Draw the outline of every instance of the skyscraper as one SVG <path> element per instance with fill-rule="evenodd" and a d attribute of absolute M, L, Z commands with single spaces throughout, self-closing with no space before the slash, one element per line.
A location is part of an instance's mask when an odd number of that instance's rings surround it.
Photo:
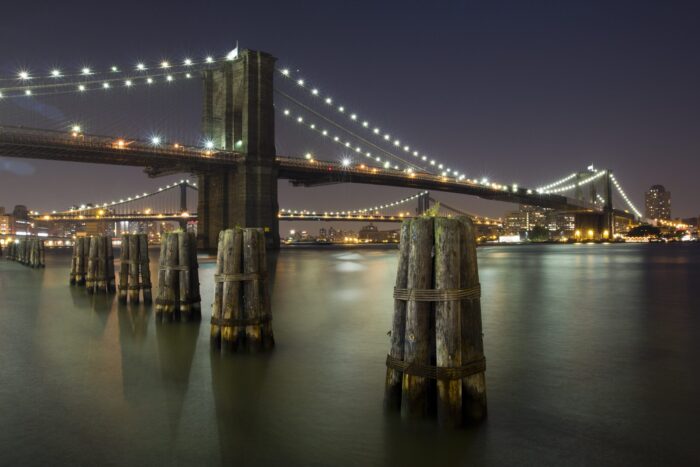
<path fill-rule="evenodd" d="M 671 219 L 671 195 L 670 191 L 666 191 L 665 187 L 661 185 L 653 185 L 645 194 L 645 217 L 651 219 L 656 219 L 667 220 Z"/>

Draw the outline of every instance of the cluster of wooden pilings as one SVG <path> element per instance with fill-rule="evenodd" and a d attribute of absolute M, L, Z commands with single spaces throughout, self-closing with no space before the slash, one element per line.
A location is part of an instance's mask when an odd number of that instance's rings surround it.
<path fill-rule="evenodd" d="M 113 248 L 111 236 L 97 235 L 95 236 L 77 238 L 74 243 L 71 263 L 70 280 L 71 285 L 85 286 L 88 293 L 112 293 L 116 292 Z"/>
<path fill-rule="evenodd" d="M 476 245 L 472 223 L 468 218 L 422 217 L 404 221 L 401 229 L 400 252 L 394 299 L 394 311 L 391 335 L 391 347 L 387 362 L 385 402 L 388 408 L 399 410 L 404 418 L 421 418 L 436 415 L 440 426 L 456 427 L 486 417 L 485 361 L 483 347 L 479 284 L 476 254 Z"/>
<path fill-rule="evenodd" d="M 7 246 L 6 259 L 15 261 L 34 268 L 45 267 L 45 253 L 44 240 L 33 237 L 24 239 L 20 239 L 14 242 L 10 242 Z"/>
<path fill-rule="evenodd" d="M 217 264 L 215 279 L 215 293 L 211 324 L 211 340 L 213 348 L 219 348 L 223 351 L 236 351 L 255 352 L 270 349 L 275 346 L 271 320 L 270 293 L 264 233 L 262 229 L 252 228 L 236 228 L 221 231 L 218 238 Z"/>
<path fill-rule="evenodd" d="M 161 238 L 161 243 L 158 278 L 158 294 L 156 300 L 156 318 L 165 321 L 189 321 L 201 319 L 201 315 L 198 266 L 195 234 L 188 232 L 174 232 L 165 234 Z"/>
<path fill-rule="evenodd" d="M 138 303 L 142 297 L 144 303 L 149 304 L 152 302 L 152 286 L 149 265 L 148 239 L 147 234 L 123 234 L 121 238 L 120 264 L 119 281 L 119 299 L 121 303 Z"/>

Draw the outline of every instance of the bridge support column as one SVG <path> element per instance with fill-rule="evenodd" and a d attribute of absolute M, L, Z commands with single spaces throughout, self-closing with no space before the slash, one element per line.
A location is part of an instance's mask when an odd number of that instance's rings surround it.
<path fill-rule="evenodd" d="M 198 230 L 198 248 L 215 252 L 219 232 L 227 228 L 240 227 L 258 227 L 264 229 L 268 249 L 279 249 L 279 235 L 277 185 L 278 171 L 276 160 L 273 94 L 273 82 L 275 58 L 266 53 L 243 49 L 238 57 L 204 73 L 204 104 L 203 127 L 205 136 L 213 141 L 216 148 L 242 153 L 243 157 L 235 167 L 213 173 L 203 173 L 199 175 Z"/>

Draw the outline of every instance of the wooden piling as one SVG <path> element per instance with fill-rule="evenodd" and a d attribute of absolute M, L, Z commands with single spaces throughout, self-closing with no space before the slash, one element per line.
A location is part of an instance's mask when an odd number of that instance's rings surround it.
<path fill-rule="evenodd" d="M 91 236 L 88 240 L 88 253 L 86 277 L 85 285 L 88 293 L 93 294 L 94 292 L 97 272 L 98 252 L 97 250 L 98 246 L 97 236 Z"/>
<path fill-rule="evenodd" d="M 473 225 L 468 218 L 422 217 L 406 221 L 402 224 L 397 278 L 394 293 L 395 299 L 390 351 L 387 357 L 387 371 L 385 393 L 385 403 L 388 408 L 399 408 L 403 418 L 422 418 L 433 413 L 434 407 L 440 425 L 444 427 L 459 427 L 470 421 L 479 420 L 486 416 L 485 366 L 480 308 L 480 292 Z"/>
<path fill-rule="evenodd" d="M 86 279 L 86 274 L 87 258 L 89 246 L 89 238 L 85 237 L 81 237 L 76 239 L 77 246 L 76 269 L 76 279 L 75 283 L 80 286 L 85 285 Z"/>
<path fill-rule="evenodd" d="M 406 301 L 394 299 L 394 310 L 391 333 L 391 341 L 390 356 L 395 359 L 404 360 L 404 355 L 406 319 Z M 401 227 L 400 236 L 398 268 L 396 278 L 395 287 L 399 289 L 407 289 L 409 247 L 410 243 L 410 222 L 404 222 Z M 402 373 L 398 370 L 388 367 L 386 375 L 385 406 L 389 409 L 400 410 L 401 400 Z"/>
<path fill-rule="evenodd" d="M 97 245 L 97 258 L 95 284 L 95 290 L 100 292 L 103 291 L 108 292 L 107 271 L 107 247 L 106 247 L 108 238 L 103 236 L 99 236 L 95 237 Z"/>
<path fill-rule="evenodd" d="M 460 225 L 457 219 L 438 217 L 435 221 L 435 256 L 434 260 L 435 280 L 435 288 L 439 290 L 455 290 L 460 288 Z M 462 360 L 461 335 L 460 302 L 456 300 L 435 301 L 436 367 L 441 368 L 453 368 L 460 367 Z M 459 427 L 462 423 L 462 383 L 460 379 L 437 379 L 437 413 L 439 425 L 447 427 Z"/>
<path fill-rule="evenodd" d="M 139 247 L 139 241 L 138 236 L 133 234 L 128 236 L 129 260 L 129 277 L 127 294 L 129 303 L 139 303 L 140 288 Z"/>
<path fill-rule="evenodd" d="M 163 274 L 162 277 L 162 286 L 160 280 L 161 276 L 159 271 L 159 295 L 156 301 L 156 319 L 163 320 L 169 322 L 179 318 L 177 311 L 179 288 L 177 284 L 177 279 L 179 275 L 177 270 L 178 254 L 178 237 L 174 234 L 166 234 L 164 242 L 164 248 L 161 252 Z"/>
<path fill-rule="evenodd" d="M 407 289 L 432 289 L 432 282 L 433 266 L 432 255 L 434 239 L 434 219 L 425 217 L 412 220 L 410 234 L 411 244 L 409 248 L 409 264 L 407 282 Z M 416 364 L 426 366 L 430 364 L 429 331 L 429 321 L 431 306 L 429 302 L 411 300 L 407 302 L 404 359 L 409 364 Z M 426 377 L 404 373 L 402 389 L 401 413 L 404 418 L 418 418 L 425 417 L 427 413 L 427 399 L 428 381 Z"/>
<path fill-rule="evenodd" d="M 212 348 L 218 348 L 223 347 L 222 342 L 222 326 L 218 323 L 222 319 L 223 303 L 223 287 L 224 283 L 218 279 L 223 274 L 224 268 L 224 262 L 225 250 L 224 245 L 225 231 L 220 231 L 218 237 L 217 258 L 216 265 L 214 290 L 215 288 L 214 301 L 212 307 L 212 320 L 210 336 L 210 340 Z"/>
<path fill-rule="evenodd" d="M 138 262 L 140 274 L 140 287 L 142 294 L 143 302 L 147 304 L 152 303 L 152 287 L 150 271 L 150 261 L 148 245 L 148 234 L 139 234 L 139 255 Z"/>
<path fill-rule="evenodd" d="M 483 337 L 480 298 L 477 296 L 460 301 L 461 311 L 462 359 L 463 363 L 472 362 L 484 362 L 484 356 Z M 480 288 L 480 283 L 479 279 L 474 228 L 472 221 L 465 217 L 458 217 L 462 229 L 460 268 L 462 274 L 460 278 L 461 289 Z M 462 379 L 463 412 L 465 421 L 479 421 L 487 416 L 487 406 L 485 372 L 485 363 L 484 370 L 468 376 Z"/>
<path fill-rule="evenodd" d="M 264 235 L 261 229 L 248 228 L 244 229 L 237 228 L 223 231 L 219 238 L 219 248 L 217 258 L 217 273 L 215 277 L 216 287 L 211 331 L 212 345 L 220 347 L 224 351 L 244 351 L 255 352 L 272 348 L 274 344 L 274 337 L 272 329 L 269 291 Z"/>
<path fill-rule="evenodd" d="M 125 305 L 127 302 L 127 292 L 128 294 L 130 260 L 129 253 L 129 235 L 123 234 L 121 238 L 120 264 L 119 281 L 119 301 Z"/>
<path fill-rule="evenodd" d="M 190 236 L 185 232 L 179 232 L 175 234 L 177 238 L 178 246 L 177 264 L 179 268 L 178 272 L 179 292 L 179 309 L 181 321 L 190 321 L 192 317 L 190 278 L 191 280 L 190 262 L 191 258 L 190 249 Z"/>
<path fill-rule="evenodd" d="M 201 319 L 201 303 L 200 286 L 198 270 L 197 248 L 196 235 L 192 232 L 188 232 L 190 249 L 189 248 L 190 258 L 189 262 L 190 266 L 190 295 L 192 303 L 191 304 L 191 315 L 193 320 Z"/>
<path fill-rule="evenodd" d="M 265 246 L 265 234 L 263 229 L 256 229 L 258 235 L 259 269 L 261 278 L 259 282 L 259 286 L 261 307 L 261 322 L 262 348 L 268 350 L 274 347 L 274 335 L 272 327 L 271 294 L 268 273 L 267 253 Z"/>
<path fill-rule="evenodd" d="M 224 232 L 224 258 L 223 277 L 221 276 L 215 280 L 223 280 L 223 289 L 222 310 L 221 317 L 224 323 L 222 327 L 221 338 L 222 349 L 229 351 L 234 351 L 238 350 L 239 343 L 243 336 L 243 328 L 237 324 L 242 320 L 241 296 L 240 295 L 241 285 L 240 281 L 224 280 L 228 276 L 240 275 L 241 271 L 242 253 L 242 244 L 243 234 L 241 229 L 229 229 Z"/>

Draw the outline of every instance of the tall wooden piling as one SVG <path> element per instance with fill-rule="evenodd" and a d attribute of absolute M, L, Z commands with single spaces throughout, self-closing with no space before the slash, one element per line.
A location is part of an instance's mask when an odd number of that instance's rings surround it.
<path fill-rule="evenodd" d="M 86 277 L 85 285 L 88 293 L 90 294 L 94 293 L 97 272 L 98 252 L 98 236 L 91 236 L 88 240 L 88 253 Z"/>
<path fill-rule="evenodd" d="M 201 318 L 199 303 L 200 299 L 196 255 L 196 245 L 194 237 L 186 232 L 175 232 L 162 235 L 158 279 L 158 295 L 156 299 L 156 316 L 158 320 L 173 321 L 189 321 Z"/>
<path fill-rule="evenodd" d="M 123 234 L 121 237 L 120 262 L 119 283 L 119 301 L 122 303 L 127 303 L 128 291 L 130 261 L 129 252 L 129 238 L 128 234 Z"/>
<path fill-rule="evenodd" d="M 219 238 L 215 295 L 211 325 L 212 345 L 226 351 L 239 351 L 256 352 L 272 348 L 274 344 L 271 319 L 269 279 L 267 273 L 267 258 L 265 250 L 264 234 L 261 229 L 248 228 L 244 229 L 237 228 L 223 231 Z"/>
<path fill-rule="evenodd" d="M 403 418 L 422 418 L 430 414 L 435 406 L 439 425 L 446 427 L 458 427 L 469 421 L 482 419 L 486 414 L 485 369 L 480 310 L 480 293 L 473 226 L 468 218 L 440 218 L 422 217 L 406 221 L 402 226 L 398 270 L 394 295 L 395 301 L 391 335 L 391 347 L 388 355 L 385 400 L 387 408 L 400 409 Z"/>
<path fill-rule="evenodd" d="M 484 355 L 482 321 L 480 301 L 480 293 L 476 293 L 469 297 L 464 299 L 460 302 L 462 346 L 462 363 L 476 362 L 476 367 L 483 366 L 483 370 L 464 377 L 462 381 L 463 414 L 465 420 L 479 421 L 487 416 L 487 404 L 485 374 L 485 359 Z M 465 290 L 480 290 L 480 285 L 477 260 L 475 233 L 473 224 L 467 217 L 459 217 L 462 235 L 460 245 L 461 256 L 460 260 L 461 266 L 460 287 Z"/>
<path fill-rule="evenodd" d="M 140 287 L 142 294 L 143 302 L 147 304 L 152 303 L 152 287 L 150 271 L 150 259 L 148 245 L 148 235 L 144 233 L 145 234 L 138 234 L 139 242 L 139 256 L 138 260 L 140 276 Z"/>
<path fill-rule="evenodd" d="M 148 249 L 148 239 L 147 234 L 123 234 L 121 238 L 120 270 L 119 297 L 121 303 L 139 303 L 141 295 L 144 303 L 148 304 L 152 302 L 149 250 Z"/>
<path fill-rule="evenodd" d="M 86 277 L 87 258 L 88 254 L 89 246 L 89 238 L 84 237 L 76 238 L 76 243 L 77 247 L 76 252 L 76 267 L 75 284 L 80 286 L 85 285 Z"/>
<path fill-rule="evenodd" d="M 407 280 L 407 290 L 415 289 L 422 290 L 432 288 L 433 261 L 432 257 L 434 238 L 434 219 L 425 217 L 414 219 L 411 223 L 409 254 L 409 264 Z M 428 366 L 430 362 L 430 337 L 429 333 L 431 304 L 423 301 L 409 300 L 407 304 L 405 335 L 404 360 L 410 365 Z M 405 418 L 418 418 L 426 416 L 428 407 L 427 401 L 428 379 L 423 375 L 404 373 L 403 378 L 401 412 Z"/>
<path fill-rule="evenodd" d="M 392 323 L 390 356 L 395 359 L 402 361 L 404 357 L 406 314 L 406 301 L 394 299 L 394 311 Z M 395 285 L 396 289 L 406 289 L 408 273 L 410 236 L 410 222 L 404 222 L 401 227 L 400 236 L 398 268 Z M 385 407 L 396 410 L 400 409 L 401 401 L 402 373 L 398 370 L 388 367 L 386 375 Z"/>

